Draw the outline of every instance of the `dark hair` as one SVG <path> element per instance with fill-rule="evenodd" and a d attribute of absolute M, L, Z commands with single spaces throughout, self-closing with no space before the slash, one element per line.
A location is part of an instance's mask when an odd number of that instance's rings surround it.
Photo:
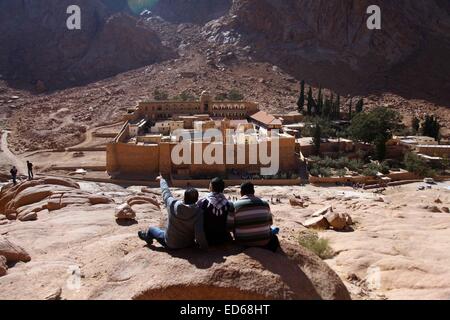
<path fill-rule="evenodd" d="M 184 203 L 187 205 L 191 205 L 197 203 L 199 196 L 199 195 L 198 191 L 194 188 L 190 188 L 186 190 L 184 196 Z"/>
<path fill-rule="evenodd" d="M 225 188 L 225 183 L 222 178 L 217 177 L 212 180 L 210 184 L 211 184 L 211 188 L 213 192 L 219 193 L 223 193 L 223 192 Z"/>
<path fill-rule="evenodd" d="M 255 191 L 253 183 L 249 182 L 248 182 L 241 184 L 241 195 L 254 195 L 255 193 Z"/>

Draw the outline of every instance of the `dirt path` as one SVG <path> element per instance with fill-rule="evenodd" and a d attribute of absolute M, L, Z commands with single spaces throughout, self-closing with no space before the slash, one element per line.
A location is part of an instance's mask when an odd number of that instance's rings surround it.
<path fill-rule="evenodd" d="M 8 146 L 8 136 L 10 132 L 5 130 L 4 129 L 1 139 L 1 150 L 3 151 L 3 155 L 10 161 L 11 165 L 15 165 L 17 169 L 19 174 L 23 174 L 23 175 L 27 174 L 27 169 L 25 161 L 23 160 L 12 152 L 11 151 Z"/>

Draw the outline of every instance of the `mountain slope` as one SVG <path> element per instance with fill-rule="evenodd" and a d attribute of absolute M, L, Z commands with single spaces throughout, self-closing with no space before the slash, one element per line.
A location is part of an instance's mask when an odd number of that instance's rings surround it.
<path fill-rule="evenodd" d="M 449 102 L 450 64 L 447 59 L 450 54 L 450 5 L 448 1 L 433 0 L 429 1 L 409 0 L 390 1 L 386 0 L 371 1 L 341 0 L 235 0 L 230 14 L 222 19 L 222 32 L 227 29 L 243 35 L 246 43 L 252 47 L 257 58 L 264 61 L 269 61 L 280 66 L 297 77 L 334 89 L 343 93 L 364 94 L 375 91 L 392 91 L 408 97 L 429 99 L 441 102 Z M 366 26 L 367 15 L 366 8 L 373 4 L 380 5 L 382 13 L 382 30 L 370 31 Z"/>
<path fill-rule="evenodd" d="M 10 82 L 34 84 L 39 80 L 43 81 L 48 88 L 56 88 L 77 85 L 107 77 L 125 71 L 175 57 L 175 54 L 161 44 L 159 37 L 151 29 L 138 25 L 137 19 L 127 14 L 119 1 L 83 0 L 74 1 L 70 0 L 23 1 L 7 0 L 0 2 L 0 64 L 0 74 Z M 66 27 L 67 7 L 73 4 L 79 5 L 81 9 L 81 30 L 69 31 Z"/>

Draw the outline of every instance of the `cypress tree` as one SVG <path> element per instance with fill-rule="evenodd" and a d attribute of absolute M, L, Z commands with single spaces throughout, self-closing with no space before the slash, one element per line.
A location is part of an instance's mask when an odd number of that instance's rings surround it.
<path fill-rule="evenodd" d="M 412 130 L 414 134 L 417 134 L 419 132 L 420 128 L 420 120 L 415 116 L 412 121 Z"/>
<path fill-rule="evenodd" d="M 305 82 L 303 79 L 301 82 L 301 91 L 299 99 L 297 103 L 298 108 L 299 112 L 303 113 L 304 112 L 305 94 Z"/>
<path fill-rule="evenodd" d="M 352 105 L 352 99 L 350 99 L 349 108 L 349 120 L 352 120 L 353 116 Z"/>
<path fill-rule="evenodd" d="M 322 135 L 322 131 L 320 126 L 318 122 L 315 125 L 315 127 L 313 137 L 314 151 L 316 155 L 319 155 L 320 153 L 321 139 Z"/>
<path fill-rule="evenodd" d="M 312 114 L 312 110 L 314 106 L 314 101 L 312 93 L 312 89 L 310 86 L 309 88 L 307 100 L 307 113 L 310 117 Z"/>
<path fill-rule="evenodd" d="M 322 89 L 323 88 L 319 87 L 318 98 L 317 96 L 316 111 L 316 115 L 320 116 L 322 112 L 324 102 L 323 101 Z"/>
<path fill-rule="evenodd" d="M 364 103 L 363 99 L 361 98 L 362 99 L 358 100 L 356 107 L 356 113 L 361 113 L 363 111 Z"/>
<path fill-rule="evenodd" d="M 336 115 L 335 119 L 338 120 L 340 120 L 341 117 L 340 112 L 340 96 L 339 94 L 337 95 L 336 108 L 335 106 L 336 111 Z"/>

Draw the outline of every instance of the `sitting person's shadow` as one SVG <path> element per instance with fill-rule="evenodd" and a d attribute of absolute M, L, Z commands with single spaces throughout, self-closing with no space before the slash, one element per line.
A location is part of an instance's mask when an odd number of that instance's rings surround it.
<path fill-rule="evenodd" d="M 191 248 L 176 250 L 172 250 L 156 245 L 148 245 L 148 248 L 157 252 L 164 252 L 175 258 L 184 259 L 199 269 L 209 269 L 215 264 L 225 263 L 228 257 L 236 256 L 242 253 L 259 263 L 263 268 L 280 277 L 285 283 L 289 283 L 295 291 L 301 292 L 306 296 L 298 298 L 318 299 L 322 299 L 311 280 L 300 267 L 306 263 L 305 257 L 295 253 L 296 250 L 287 245 L 286 250 L 280 246 L 276 252 L 263 248 L 255 247 L 246 247 L 240 246 L 234 243 L 230 243 L 225 245 L 215 247 L 211 247 L 206 251 L 195 247 Z"/>
<path fill-rule="evenodd" d="M 245 247 L 239 246 L 233 243 L 231 243 L 220 246 L 211 247 L 207 250 L 202 250 L 196 247 L 194 247 L 183 249 L 172 250 L 161 246 L 155 242 L 154 244 L 146 246 L 153 251 L 160 252 L 164 252 L 175 258 L 182 259 L 187 261 L 194 266 L 199 269 L 207 269 L 211 267 L 215 264 L 219 264 L 225 262 L 227 257 L 237 255 L 245 251 L 246 249 Z"/>

